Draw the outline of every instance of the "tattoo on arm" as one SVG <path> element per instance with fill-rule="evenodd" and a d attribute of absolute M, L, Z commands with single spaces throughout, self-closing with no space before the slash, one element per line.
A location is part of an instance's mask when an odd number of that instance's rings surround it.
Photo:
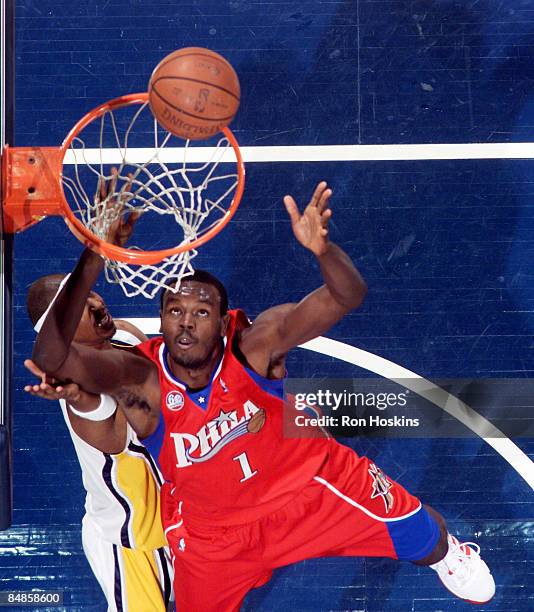
<path fill-rule="evenodd" d="M 139 409 L 147 413 L 151 412 L 151 408 L 148 402 L 144 398 L 137 394 L 129 390 L 122 389 L 116 394 L 116 398 L 119 402 L 122 407 L 128 409 Z"/>

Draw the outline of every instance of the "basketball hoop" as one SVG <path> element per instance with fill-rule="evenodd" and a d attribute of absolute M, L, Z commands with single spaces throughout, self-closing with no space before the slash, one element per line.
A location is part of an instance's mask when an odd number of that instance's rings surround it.
<path fill-rule="evenodd" d="M 146 92 L 116 98 L 90 111 L 71 130 L 60 148 L 7 148 L 3 159 L 4 195 L 3 209 L 4 231 L 22 231 L 48 214 L 62 215 L 70 229 L 79 240 L 105 258 L 107 281 L 121 285 L 128 297 L 141 294 L 151 299 L 170 278 L 177 281 L 193 272 L 191 261 L 197 253 L 197 249 L 221 231 L 235 214 L 244 190 L 245 170 L 238 143 L 228 127 L 213 142 L 203 140 L 201 144 L 182 140 L 161 128 L 150 112 Z M 110 227 L 122 216 L 132 213 L 139 217 L 133 236 L 136 244 L 127 248 L 112 244 L 106 240 Z M 176 233 L 168 245 L 161 245 L 163 237 L 168 236 L 171 219 L 176 225 Z M 103 181 L 108 190 L 103 198 L 98 194 Z"/>

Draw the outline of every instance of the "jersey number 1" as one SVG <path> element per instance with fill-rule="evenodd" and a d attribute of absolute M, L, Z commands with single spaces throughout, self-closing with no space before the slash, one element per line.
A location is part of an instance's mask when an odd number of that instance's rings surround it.
<path fill-rule="evenodd" d="M 249 463 L 248 458 L 245 451 L 232 459 L 235 461 L 239 461 L 239 463 L 243 473 L 243 478 L 240 479 L 240 482 L 244 482 L 252 477 L 257 474 L 257 470 L 252 471 L 252 469 Z"/>

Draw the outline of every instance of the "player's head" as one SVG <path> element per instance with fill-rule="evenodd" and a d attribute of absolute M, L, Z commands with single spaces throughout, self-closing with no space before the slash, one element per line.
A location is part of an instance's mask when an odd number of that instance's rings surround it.
<path fill-rule="evenodd" d="M 86 305 L 75 336 L 75 341 L 85 343 L 91 343 L 112 337 L 116 331 L 116 327 L 103 299 L 96 292 L 91 292 L 87 299 Z M 38 279 L 29 288 L 27 296 L 27 308 L 29 316 L 34 326 L 45 312 L 58 293 L 61 282 L 65 279 L 65 274 L 51 274 Z"/>
<path fill-rule="evenodd" d="M 219 297 L 220 311 L 221 316 L 227 315 L 228 307 L 228 297 L 226 289 L 222 282 L 212 274 L 204 270 L 196 269 L 192 275 L 188 276 L 182 280 L 182 285 L 187 282 L 194 281 L 205 284 L 212 285 L 217 291 Z M 164 302 L 168 294 L 172 294 L 171 289 L 176 286 L 176 281 L 171 280 L 167 283 L 167 287 L 160 292 L 160 310 L 163 311 Z"/>
<path fill-rule="evenodd" d="M 214 275 L 202 270 L 196 270 L 194 274 L 183 279 L 177 292 L 171 290 L 175 285 L 171 283 L 168 289 L 164 289 L 161 294 L 161 331 L 171 358 L 181 366 L 193 369 L 202 367 L 208 363 L 219 346 L 221 338 L 225 334 L 228 322 L 228 299 L 225 287 Z"/>

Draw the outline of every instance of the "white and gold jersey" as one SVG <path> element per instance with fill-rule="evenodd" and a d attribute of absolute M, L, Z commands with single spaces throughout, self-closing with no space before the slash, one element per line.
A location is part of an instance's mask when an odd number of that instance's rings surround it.
<path fill-rule="evenodd" d="M 121 453 L 109 454 L 98 450 L 81 439 L 74 431 L 70 422 L 65 401 L 59 401 L 82 471 L 82 479 L 86 494 L 84 523 L 89 523 L 104 540 L 117 545 L 138 550 L 153 550 L 166 545 L 160 517 L 159 489 L 162 483 L 162 477 L 155 462 L 145 447 L 141 444 L 132 428 L 127 423 L 127 436 L 124 448 Z M 118 330 L 113 339 L 123 346 L 136 344 L 140 341 L 125 330 Z"/>

